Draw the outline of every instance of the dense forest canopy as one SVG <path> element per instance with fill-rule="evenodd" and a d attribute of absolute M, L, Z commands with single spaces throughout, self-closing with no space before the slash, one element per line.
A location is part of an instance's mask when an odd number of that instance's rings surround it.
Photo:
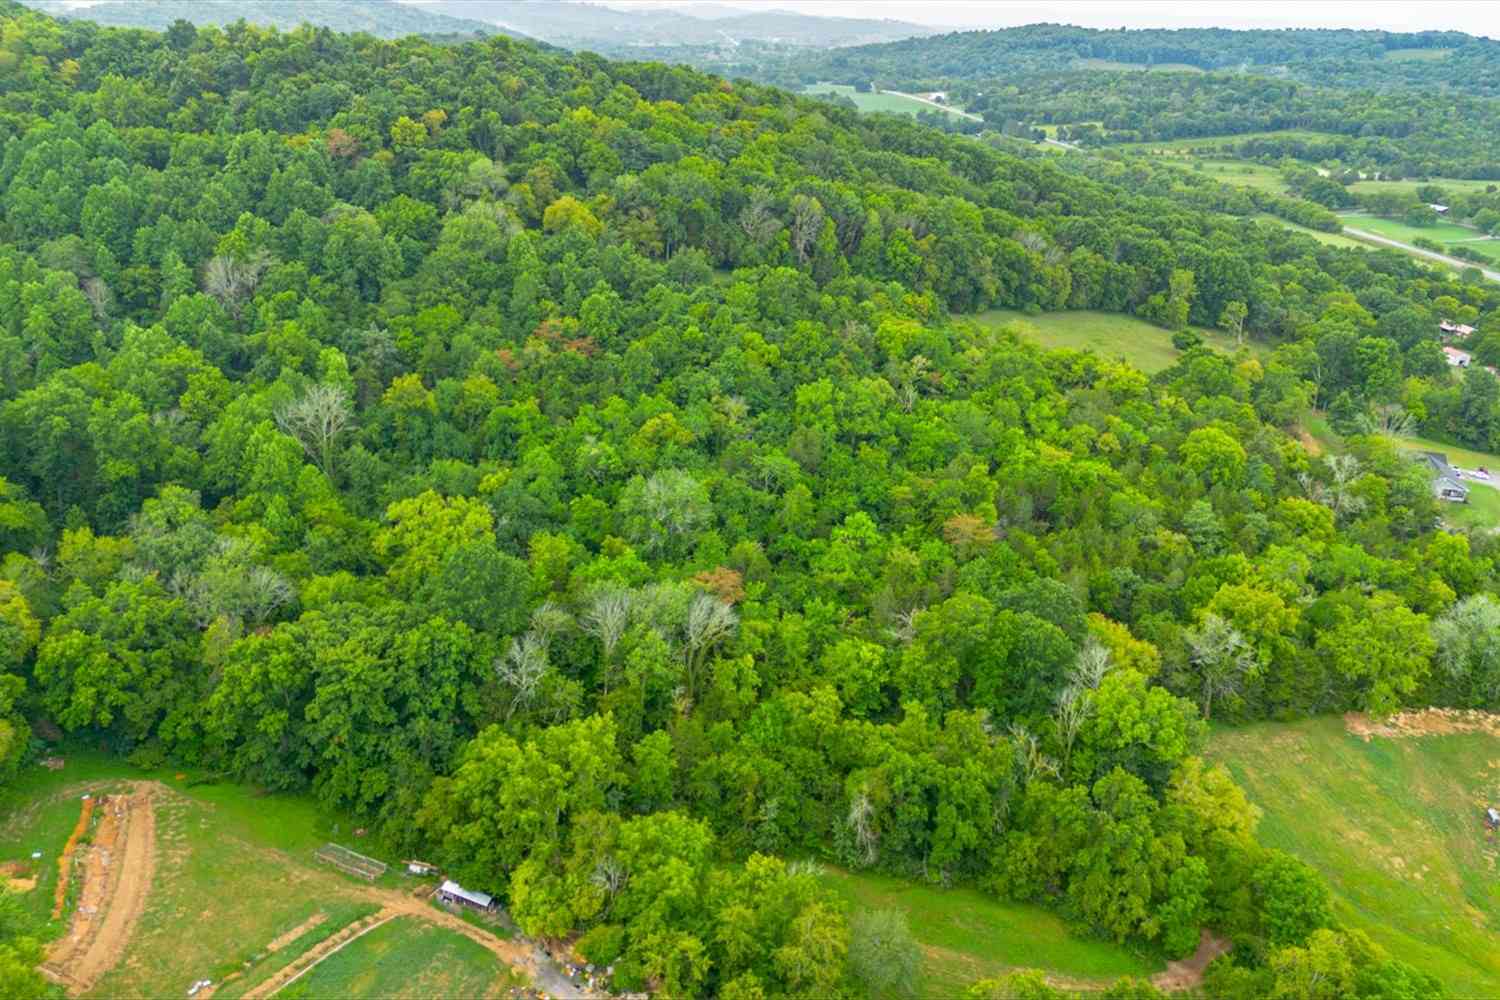
<path fill-rule="evenodd" d="M 781 82 L 828 80 L 844 82 L 873 79 L 904 81 L 993 78 L 1024 72 L 1056 72 L 1102 62 L 1143 66 L 1166 66 L 1283 76 L 1307 82 L 1377 89 L 1450 89 L 1456 92 L 1500 96 L 1500 42 L 1456 32 L 1431 31 L 1415 33 L 1341 29 L 1094 29 L 1055 24 L 1037 24 L 1014 28 L 963 32 L 836 50 L 816 59 L 795 56 L 767 73 Z"/>
<path fill-rule="evenodd" d="M 358 814 L 393 850 L 417 852 L 502 898 L 526 934 L 571 936 L 625 988 L 728 997 L 869 995 L 897 988 L 867 922 L 852 924 L 803 859 L 874 869 L 1059 906 L 1078 926 L 1176 958 L 1210 925 L 1237 943 L 1212 974 L 1215 996 L 1289 995 L 1333 960 L 1339 996 L 1436 995 L 1441 986 L 1336 923 L 1316 873 L 1255 839 L 1255 812 L 1224 771 L 1199 759 L 1209 718 L 1226 722 L 1421 704 L 1496 707 L 1500 662 L 1481 637 L 1498 619 L 1495 536 L 1441 531 L 1428 474 L 1381 433 L 1398 417 L 1500 442 L 1500 382 L 1477 366 L 1455 380 L 1436 341 L 1440 317 L 1492 327 L 1500 290 L 1388 254 L 1342 250 L 1252 219 L 1221 186 L 1106 158 L 1066 165 L 680 68 L 561 55 L 503 37 L 447 46 L 326 31 L 173 25 L 162 34 L 59 21 L 0 3 L 0 779 L 37 751 L 30 724 L 43 721 L 144 763 L 187 760 Z M 1180 362 L 1154 377 L 1094 355 L 1044 352 L 963 317 L 987 308 L 1134 312 L 1182 335 Z M 1289 432 L 1311 404 L 1330 408 L 1352 450 L 1316 458 Z M 1189 325 L 1218 326 L 1263 348 L 1231 357 L 1191 345 Z M 27 965 L 25 929 L 0 923 L 0 961 Z"/>

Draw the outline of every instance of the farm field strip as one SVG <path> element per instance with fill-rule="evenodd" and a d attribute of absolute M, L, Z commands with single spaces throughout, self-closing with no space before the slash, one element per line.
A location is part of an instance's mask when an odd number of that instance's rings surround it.
<path fill-rule="evenodd" d="M 65 935 L 51 945 L 42 968 L 44 975 L 66 986 L 73 995 L 87 991 L 123 958 L 147 901 L 155 866 L 155 822 L 151 783 L 138 783 L 127 796 L 110 796 L 101 809 L 94 840 L 82 859 L 82 887 Z"/>
<path fill-rule="evenodd" d="M 307 952 L 261 984 L 245 993 L 246 1000 L 255 1000 L 272 996 L 309 972 L 322 961 L 364 935 L 401 915 L 400 911 L 387 907 L 344 928 Z"/>

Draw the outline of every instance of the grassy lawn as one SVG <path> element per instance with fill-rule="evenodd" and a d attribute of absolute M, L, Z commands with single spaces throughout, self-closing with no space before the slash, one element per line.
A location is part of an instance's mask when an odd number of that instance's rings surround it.
<path fill-rule="evenodd" d="M 323 960 L 277 995 L 282 998 L 361 997 L 397 998 L 478 997 L 497 994 L 499 988 L 513 983 L 509 968 L 484 947 L 457 933 L 408 917 L 399 917 L 358 938 Z"/>
<path fill-rule="evenodd" d="M 1365 931 L 1396 955 L 1441 978 L 1453 997 L 1500 996 L 1500 882 L 1495 878 L 1500 851 L 1481 823 L 1482 808 L 1500 798 L 1500 739 L 1486 734 L 1461 734 L 1366 742 L 1347 734 L 1339 717 L 1288 724 L 1265 723 L 1215 734 L 1209 756 L 1226 763 L 1253 802 L 1265 812 L 1259 831 L 1262 841 L 1296 855 L 1316 867 L 1330 883 L 1338 920 Z"/>
<path fill-rule="evenodd" d="M 887 93 L 858 93 L 852 86 L 826 83 L 819 83 L 805 88 L 803 93 L 811 95 L 824 94 L 835 94 L 847 97 L 853 101 L 861 112 L 896 112 L 914 116 L 918 113 L 940 110 L 934 106 L 905 97 Z M 941 109 L 951 116 L 957 118 L 964 118 L 949 109 Z"/>
<path fill-rule="evenodd" d="M 1175 364 L 1181 353 L 1171 346 L 1171 332 L 1129 315 L 1091 311 L 1074 311 L 1043 313 L 1034 316 L 1011 310 L 989 310 L 975 318 L 982 324 L 995 327 L 1020 323 L 1022 336 L 1049 348 L 1064 348 L 1081 351 L 1091 350 L 1104 357 L 1124 360 L 1151 375 Z M 1207 345 L 1231 354 L 1235 349 L 1232 340 L 1220 332 L 1194 328 Z M 1257 345 L 1248 344 L 1253 354 L 1258 350 Z"/>
<path fill-rule="evenodd" d="M 1123 975 L 1144 976 L 1162 967 L 1162 963 L 1106 941 L 1073 936 L 1058 915 L 1038 907 L 1005 902 L 971 889 L 941 889 L 886 876 L 830 870 L 826 877 L 833 888 L 857 908 L 903 910 L 926 956 L 921 982 L 922 996 L 940 998 L 959 996 L 974 980 L 998 974 L 1012 967 L 1038 967 L 1059 976 L 1108 982 Z"/>
<path fill-rule="evenodd" d="M 1442 244 L 1473 240 L 1483 235 L 1472 229 L 1450 223 L 1439 223 L 1429 226 L 1411 226 L 1400 220 L 1368 215 L 1348 215 L 1342 217 L 1347 225 L 1393 239 L 1409 243 L 1419 237 Z M 1468 244 L 1474 249 L 1483 251 L 1487 243 Z"/>

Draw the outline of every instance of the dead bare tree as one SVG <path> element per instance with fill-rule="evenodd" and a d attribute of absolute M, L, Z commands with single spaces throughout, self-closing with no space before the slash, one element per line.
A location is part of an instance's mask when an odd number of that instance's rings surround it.
<path fill-rule="evenodd" d="M 348 428 L 351 418 L 351 410 L 347 395 L 341 386 L 316 383 L 301 397 L 278 408 L 275 415 L 278 428 L 299 442 L 308 456 L 328 478 L 333 479 L 337 440 Z"/>
<path fill-rule="evenodd" d="M 507 712 L 507 719 L 518 710 L 530 706 L 536 699 L 543 679 L 550 668 L 547 643 L 544 638 L 529 632 L 512 641 L 505 655 L 495 662 L 494 667 L 498 680 L 512 691 L 511 703 Z"/>
<path fill-rule="evenodd" d="M 217 300 L 238 320 L 243 302 L 252 296 L 272 261 L 270 254 L 263 249 L 258 249 L 243 257 L 222 254 L 211 258 L 205 265 L 202 277 L 202 287 L 206 293 Z"/>
<path fill-rule="evenodd" d="M 806 195 L 797 195 L 792 200 L 791 206 L 792 214 L 789 232 L 791 245 L 800 263 L 806 263 L 811 255 L 811 250 L 822 231 L 824 220 L 824 211 L 817 199 Z"/>
<path fill-rule="evenodd" d="M 690 697 L 696 697 L 698 690 L 699 672 L 712 649 L 730 638 L 737 628 L 738 617 L 733 607 L 714 597 L 700 593 L 689 607 L 683 627 L 687 692 Z"/>
<path fill-rule="evenodd" d="M 622 589 L 610 589 L 597 594 L 579 617 L 579 626 L 583 632 L 597 639 L 601 643 L 602 654 L 604 691 L 608 692 L 612 674 L 611 667 L 617 646 L 629 625 L 633 601 L 629 592 Z"/>
<path fill-rule="evenodd" d="M 770 241 L 783 226 L 773 213 L 773 199 L 769 192 L 764 189 L 756 189 L 752 194 L 749 202 L 742 211 L 739 218 L 740 227 L 753 246 L 760 247 Z"/>
<path fill-rule="evenodd" d="M 878 857 L 878 844 L 879 836 L 873 826 L 874 806 L 866 790 L 862 788 L 852 799 L 846 821 L 852 832 L 865 865 L 873 865 Z"/>
<path fill-rule="evenodd" d="M 1185 636 L 1191 661 L 1200 670 L 1202 706 L 1205 719 L 1210 719 L 1214 697 L 1222 698 L 1237 694 L 1245 678 L 1256 668 L 1256 654 L 1238 630 L 1217 614 L 1207 613 L 1197 628 L 1188 630 Z"/>

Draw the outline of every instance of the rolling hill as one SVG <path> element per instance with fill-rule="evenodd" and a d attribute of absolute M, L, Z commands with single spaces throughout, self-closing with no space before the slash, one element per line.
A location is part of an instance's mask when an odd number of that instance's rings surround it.
<path fill-rule="evenodd" d="M 1376 941 L 1423 970 L 1439 977 L 1456 997 L 1500 996 L 1500 840 L 1482 824 L 1483 809 L 1500 795 L 1500 730 L 1467 729 L 1436 714 L 1419 714 L 1410 725 L 1388 728 L 1401 735 L 1353 735 L 1339 717 L 1285 724 L 1267 723 L 1218 733 L 1210 755 L 1224 762 L 1255 804 L 1264 811 L 1258 835 L 1263 843 L 1288 851 L 1317 868 L 1331 887 L 1337 919 L 1367 932 Z"/>
<path fill-rule="evenodd" d="M 297 0 L 288 3 L 277 0 L 246 0 L 234 3 L 201 3 L 188 0 L 105 0 L 85 6 L 53 0 L 32 0 L 28 5 L 52 15 L 92 21 L 103 25 L 163 30 L 179 19 L 198 25 L 225 25 L 240 21 L 287 30 L 306 23 L 342 32 L 363 32 L 386 39 L 411 35 L 442 36 L 503 35 L 519 36 L 519 32 L 462 16 L 440 12 L 427 5 L 418 5 L 387 0 Z"/>

